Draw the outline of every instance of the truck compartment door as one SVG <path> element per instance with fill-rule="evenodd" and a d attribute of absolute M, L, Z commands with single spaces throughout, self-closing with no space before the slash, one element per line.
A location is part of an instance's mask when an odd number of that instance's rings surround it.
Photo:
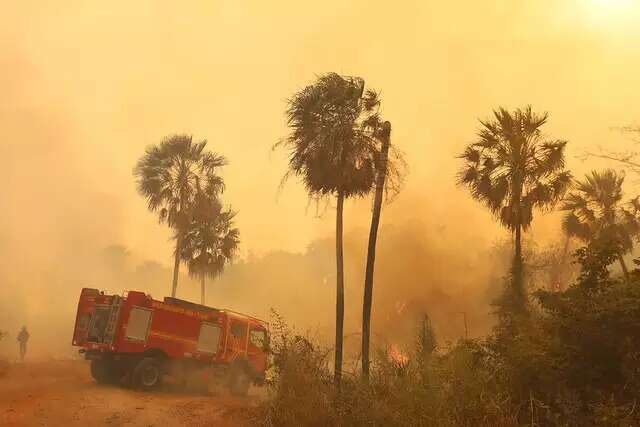
<path fill-rule="evenodd" d="M 202 322 L 197 346 L 197 350 L 201 352 L 214 354 L 218 352 L 220 337 L 221 333 L 221 329 L 219 325 L 205 322 Z"/>
<path fill-rule="evenodd" d="M 146 342 L 151 322 L 152 314 L 152 310 L 139 307 L 133 307 L 130 312 L 129 318 L 127 324 L 125 337 L 130 340 L 137 341 Z"/>

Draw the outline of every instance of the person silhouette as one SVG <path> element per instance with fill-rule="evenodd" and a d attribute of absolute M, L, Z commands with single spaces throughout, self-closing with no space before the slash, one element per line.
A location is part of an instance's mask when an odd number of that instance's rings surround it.
<path fill-rule="evenodd" d="M 17 341 L 19 342 L 20 356 L 21 361 L 23 361 L 26 354 L 27 347 L 27 343 L 29 339 L 30 336 L 26 328 L 26 326 L 23 326 L 19 333 L 17 337 Z"/>

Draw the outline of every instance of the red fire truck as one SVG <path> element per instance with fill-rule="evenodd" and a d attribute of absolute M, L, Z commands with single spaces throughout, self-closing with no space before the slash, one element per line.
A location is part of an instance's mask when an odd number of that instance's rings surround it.
<path fill-rule="evenodd" d="M 195 376 L 202 378 L 214 376 L 223 380 L 233 394 L 246 394 L 251 383 L 261 384 L 264 380 L 268 361 L 268 324 L 262 320 L 228 310 L 217 309 L 174 298 L 167 297 L 162 301 L 155 300 L 143 292 L 131 291 L 122 296 L 106 294 L 95 289 L 84 288 L 81 292 L 72 342 L 91 363 L 91 373 L 95 380 L 101 383 L 113 383 L 126 382 L 137 388 L 148 390 L 158 387 L 166 375 L 184 383 Z"/>

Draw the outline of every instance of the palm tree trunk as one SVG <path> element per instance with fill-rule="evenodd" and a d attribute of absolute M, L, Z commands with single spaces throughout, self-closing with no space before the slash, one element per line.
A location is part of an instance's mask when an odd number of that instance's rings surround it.
<path fill-rule="evenodd" d="M 182 242 L 181 232 L 177 232 L 175 253 L 174 266 L 173 274 L 172 291 L 172 297 L 176 297 L 178 281 L 180 262 L 180 253 Z"/>
<path fill-rule="evenodd" d="M 341 381 L 343 352 L 344 304 L 344 280 L 343 257 L 343 215 L 344 193 L 340 190 L 337 196 L 336 229 L 336 262 L 337 284 L 336 307 L 336 323 L 335 354 L 334 379 L 336 385 L 339 386 Z"/>
<path fill-rule="evenodd" d="M 202 305 L 206 305 L 205 302 L 205 274 L 202 274 L 201 277 L 201 303 Z"/>
<path fill-rule="evenodd" d="M 369 375 L 370 361 L 369 357 L 370 349 L 370 332 L 373 286 L 373 282 L 377 237 L 383 199 L 383 195 L 386 176 L 387 160 L 390 143 L 390 134 L 391 126 L 389 122 L 385 122 L 383 126 L 381 138 L 382 142 L 380 164 L 380 169 L 376 181 L 376 186 L 370 231 L 368 245 L 364 290 L 363 313 L 362 336 L 362 349 L 361 353 L 362 361 L 362 374 L 365 381 L 368 381 Z"/>
<path fill-rule="evenodd" d="M 187 223 L 184 217 L 182 221 L 178 221 L 177 225 L 175 257 L 174 262 L 174 266 L 172 288 L 172 297 L 176 297 L 179 274 L 180 260 L 181 256 L 182 244 L 182 230 L 184 230 L 183 226 Z M 180 200 L 179 207 L 181 216 L 184 216 L 185 209 L 186 203 L 186 198 L 183 187 L 180 191 Z"/>
<path fill-rule="evenodd" d="M 523 264 L 521 242 L 521 224 L 517 223 L 515 231 L 515 251 L 513 265 L 513 290 L 516 303 L 519 306 L 515 307 L 516 311 L 521 313 L 524 308 L 524 291 Z"/>
<path fill-rule="evenodd" d="M 621 254 L 618 254 L 618 260 L 620 264 L 623 274 L 623 276 L 625 280 L 625 282 L 629 283 L 629 272 L 625 262 L 624 259 Z"/>

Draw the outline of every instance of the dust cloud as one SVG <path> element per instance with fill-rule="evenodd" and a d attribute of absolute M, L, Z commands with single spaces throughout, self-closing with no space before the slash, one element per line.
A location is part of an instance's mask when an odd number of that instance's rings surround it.
<path fill-rule="evenodd" d="M 609 127 L 632 123 L 640 118 L 640 107 L 633 96 L 640 88 L 635 74 L 628 72 L 640 65 L 637 53 L 639 7 L 632 5 L 621 14 L 594 8 L 597 2 L 572 0 L 528 2 L 500 1 L 408 1 L 371 8 L 369 2 L 324 2 L 321 8 L 298 2 L 271 3 L 259 2 L 130 2 L 42 4 L 30 1 L 7 4 L 0 19 L 0 130 L 0 328 L 13 334 L 0 346 L 14 353 L 15 335 L 23 323 L 32 330 L 32 350 L 42 355 L 72 353 L 69 344 L 77 297 L 83 285 L 119 292 L 129 289 L 145 290 L 160 299 L 169 292 L 172 245 L 169 231 L 158 223 L 135 191 L 131 169 L 146 146 L 168 134 L 186 132 L 209 140 L 209 148 L 227 156 L 225 202 L 237 210 L 242 242 L 241 258 L 208 287 L 208 303 L 266 317 L 272 307 L 301 328 L 315 328 L 330 338 L 335 310 L 333 211 L 331 205 L 319 219 L 308 206 L 302 187 L 291 180 L 280 193 L 278 189 L 287 164 L 283 154 L 270 149 L 286 132 L 283 114 L 286 98 L 324 71 L 360 76 L 382 93 L 384 117 L 393 123 L 392 142 L 406 154 L 410 171 L 402 194 L 383 211 L 376 271 L 373 330 L 386 339 L 408 335 L 414 318 L 427 311 L 441 336 L 454 339 L 465 333 L 460 312 L 466 312 L 470 336 L 482 334 L 491 325 L 490 304 L 506 266 L 491 253 L 492 245 L 509 237 L 455 182 L 458 153 L 473 137 L 478 121 L 499 105 L 512 108 L 527 104 L 551 114 L 546 131 L 552 136 L 569 140 L 568 166 L 577 175 L 602 164 L 577 159 L 588 147 L 624 148 L 628 141 Z M 346 333 L 359 331 L 366 242 L 370 215 L 370 199 L 346 203 Z M 554 242 L 558 234 L 558 216 L 539 216 L 528 236 L 540 242 Z M 196 283 L 183 274 L 178 296 L 195 300 L 199 292 Z"/>

